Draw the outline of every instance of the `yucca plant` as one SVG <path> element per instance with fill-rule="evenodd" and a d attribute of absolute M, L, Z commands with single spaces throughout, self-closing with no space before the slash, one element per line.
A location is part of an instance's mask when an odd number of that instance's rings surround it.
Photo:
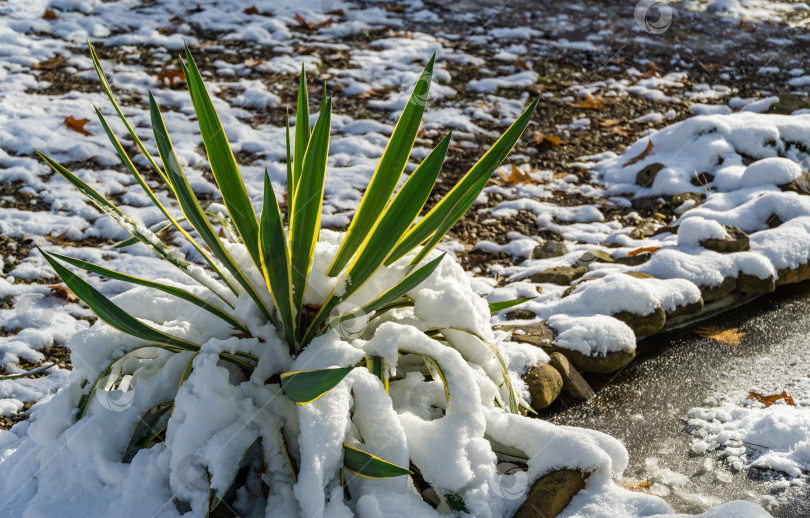
<path fill-rule="evenodd" d="M 167 363 L 172 355 L 182 355 L 185 367 L 178 370 L 175 394 L 190 377 L 207 347 L 186 335 L 178 336 L 133 316 L 70 270 L 67 266 L 165 293 L 198 307 L 205 319 L 217 318 L 238 344 L 218 352 L 220 363 L 238 380 L 268 375 L 263 384 L 279 387 L 283 396 L 300 408 L 330 392 L 357 368 L 369 369 L 387 393 L 391 379 L 403 379 L 410 370 L 442 384 L 449 402 L 454 383 L 476 379 L 458 371 L 452 358 L 462 358 L 479 373 L 484 372 L 493 386 L 491 406 L 518 414 L 527 406 L 513 387 L 506 363 L 492 337 L 471 325 L 434 325 L 414 314 L 414 300 L 409 295 L 440 273 L 443 256 L 432 250 L 469 208 L 525 130 L 538 100 L 534 101 L 456 185 L 423 216 L 418 218 L 436 182 L 451 140 L 447 134 L 395 192 L 404 172 L 421 123 L 436 56 L 429 60 L 403 111 L 346 233 L 323 242 L 321 213 L 330 136 L 331 98 L 324 93 L 315 125 L 311 129 L 306 77 L 302 66 L 293 136 L 287 121 L 287 190 L 286 221 L 266 171 L 264 178 L 264 198 L 259 216 L 255 212 L 224 130 L 188 46 L 182 64 L 208 160 L 226 211 L 203 208 L 189 185 L 155 98 L 148 93 L 156 157 L 137 135 L 117 103 L 92 45 L 90 51 L 101 85 L 133 141 L 178 204 L 182 215 L 161 203 L 98 108 L 95 113 L 127 169 L 167 220 L 151 229 L 129 216 L 53 159 L 40 153 L 41 158 L 133 236 L 119 247 L 140 242 L 187 275 L 203 289 L 188 289 L 135 277 L 57 253 L 40 252 L 72 292 L 107 325 L 136 339 L 133 346 L 112 348 L 105 367 L 81 383 L 77 418 L 103 410 L 92 405 L 95 392 L 121 388 L 124 379 L 132 376 L 132 364 Z M 422 337 L 397 346 L 396 356 L 368 353 L 360 359 L 331 359 L 327 343 L 369 339 L 390 322 L 408 325 Z M 392 461 L 365 450 L 359 433 L 349 433 L 343 445 L 343 467 L 350 473 L 368 478 L 400 477 L 418 471 L 418 463 Z M 176 395 L 168 392 L 140 418 L 123 455 L 130 462 L 138 452 L 155 444 L 171 425 Z M 204 506 L 187 494 L 178 494 L 178 500 L 191 501 L 195 510 L 215 510 L 231 486 L 238 470 L 250 461 L 247 454 L 233 457 L 230 477 L 209 465 Z M 294 434 L 305 425 L 286 423 L 279 431 L 293 481 L 306 462 Z M 205 264 L 193 264 L 158 235 L 170 226 L 192 245 Z M 278 357 L 277 345 L 282 343 L 290 364 L 323 365 L 327 368 L 284 371 L 263 366 L 263 355 Z M 326 246 L 331 263 L 320 271 L 318 286 L 312 286 L 316 250 Z M 460 510 L 464 498 L 435 488 L 443 504 Z M 362 319 L 363 331 L 347 337 L 346 330 Z M 491 305 L 490 311 L 498 311 L 527 299 Z M 434 354 L 421 340 L 444 347 Z M 350 413 L 357 416 L 362 399 L 358 399 Z M 266 466 L 267 446 L 261 456 Z"/>

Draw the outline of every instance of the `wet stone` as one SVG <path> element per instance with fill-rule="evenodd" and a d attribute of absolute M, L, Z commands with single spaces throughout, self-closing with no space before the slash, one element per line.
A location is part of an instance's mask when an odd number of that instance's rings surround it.
<path fill-rule="evenodd" d="M 639 315 L 626 311 L 618 312 L 612 316 L 628 325 L 637 336 L 649 336 L 659 331 L 666 324 L 666 315 L 664 309 L 660 306 L 651 313 L 647 315 Z"/>
<path fill-rule="evenodd" d="M 752 275 L 740 273 L 737 279 L 736 286 L 736 291 L 743 293 L 770 293 L 774 291 L 776 286 L 774 277 L 770 276 L 764 279 Z"/>
<path fill-rule="evenodd" d="M 568 253 L 568 249 L 564 242 L 560 241 L 546 241 L 536 247 L 535 247 L 532 253 L 532 257 L 535 259 L 542 259 L 558 257 Z"/>
<path fill-rule="evenodd" d="M 581 372 L 594 373 L 606 373 L 615 372 L 629 363 L 635 356 L 635 351 L 612 351 L 602 356 L 589 356 L 577 351 L 569 350 L 552 345 L 543 348 L 547 354 L 552 354 L 556 352 L 563 354 L 576 369 Z"/>
<path fill-rule="evenodd" d="M 578 371 L 572 366 L 567 358 L 559 352 L 555 352 L 550 355 L 549 364 L 555 368 L 561 375 L 563 382 L 562 393 L 575 400 L 582 401 L 587 401 L 594 397 L 595 393 L 591 387 Z"/>
<path fill-rule="evenodd" d="M 705 302 L 710 302 L 721 299 L 734 291 L 736 287 L 736 278 L 729 277 L 724 279 L 719 285 L 713 286 L 699 286 L 702 298 Z"/>
<path fill-rule="evenodd" d="M 645 252 L 637 254 L 630 256 L 624 256 L 615 259 L 615 263 L 630 266 L 634 266 L 642 264 L 650 260 L 653 255 L 649 252 Z"/>
<path fill-rule="evenodd" d="M 548 364 L 542 363 L 537 365 L 524 375 L 523 379 L 527 386 L 531 399 L 531 404 L 532 408 L 539 411 L 549 406 L 559 396 L 563 386 L 563 379 L 557 369 Z"/>
<path fill-rule="evenodd" d="M 631 239 L 640 240 L 652 236 L 656 232 L 657 226 L 655 222 L 651 220 L 648 220 L 643 223 L 635 227 L 628 235 Z"/>
<path fill-rule="evenodd" d="M 543 476 L 533 484 L 526 499 L 513 516 L 517 518 L 553 518 L 560 514 L 568 505 L 573 497 L 580 491 L 585 488 L 587 480 L 590 474 L 575 470 L 566 469 L 553 472 Z"/>
<path fill-rule="evenodd" d="M 593 249 L 587 251 L 576 260 L 576 265 L 587 266 L 594 262 L 605 263 L 610 264 L 615 262 L 611 254 L 606 251 L 598 249 Z"/>
<path fill-rule="evenodd" d="M 727 235 L 724 239 L 706 239 L 698 243 L 705 248 L 720 253 L 730 253 L 746 251 L 750 248 L 748 235 L 737 227 L 726 225 L 722 225 L 726 231 Z"/>
<path fill-rule="evenodd" d="M 703 310 L 704 302 L 702 298 L 696 302 L 677 307 L 673 310 L 666 314 L 667 320 L 670 320 L 679 317 L 689 315 L 693 315 L 698 313 Z"/>
<path fill-rule="evenodd" d="M 536 314 L 531 311 L 523 309 L 517 309 L 506 312 L 505 316 L 507 320 L 530 320 L 536 318 Z"/>
<path fill-rule="evenodd" d="M 540 272 L 537 272 L 531 275 L 530 281 L 534 283 L 547 283 L 561 285 L 569 285 L 575 280 L 583 276 L 587 271 L 587 267 L 583 266 L 561 266 L 550 268 Z"/>

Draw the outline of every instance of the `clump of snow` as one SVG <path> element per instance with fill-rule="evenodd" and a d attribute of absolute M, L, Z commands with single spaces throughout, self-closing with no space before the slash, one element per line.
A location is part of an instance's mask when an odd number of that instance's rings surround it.
<path fill-rule="evenodd" d="M 760 160 L 748 166 L 742 176 L 740 184 L 742 188 L 763 185 L 782 185 L 787 184 L 795 180 L 800 176 L 802 171 L 801 166 L 794 161 L 780 157 L 773 157 Z"/>
<path fill-rule="evenodd" d="M 555 344 L 559 347 L 580 352 L 587 356 L 604 356 L 609 352 L 635 350 L 635 336 L 630 328 L 619 320 L 602 315 L 585 317 L 573 317 L 565 315 L 554 315 L 548 319 L 547 324 L 556 333 Z"/>

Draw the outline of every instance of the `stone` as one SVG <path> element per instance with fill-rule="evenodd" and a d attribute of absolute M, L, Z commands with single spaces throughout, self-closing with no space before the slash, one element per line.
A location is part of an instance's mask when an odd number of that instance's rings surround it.
<path fill-rule="evenodd" d="M 708 172 L 701 172 L 691 179 L 690 183 L 695 186 L 704 186 L 710 184 L 714 179 L 714 175 Z"/>
<path fill-rule="evenodd" d="M 575 263 L 577 265 L 586 267 L 595 262 L 611 264 L 615 262 L 611 254 L 606 251 L 598 249 L 592 249 L 585 252 Z"/>
<path fill-rule="evenodd" d="M 603 356 L 589 356 L 577 351 L 560 348 L 554 345 L 542 347 L 546 353 L 550 355 L 556 352 L 563 354 L 576 369 L 581 372 L 592 373 L 606 373 L 615 372 L 629 363 L 635 356 L 635 351 L 612 351 Z"/>
<path fill-rule="evenodd" d="M 665 168 L 664 164 L 658 163 L 653 163 L 644 167 L 636 176 L 636 184 L 642 187 L 650 187 L 653 185 L 655 178 L 661 169 Z"/>
<path fill-rule="evenodd" d="M 641 211 L 652 211 L 657 209 L 664 204 L 664 200 L 662 198 L 655 196 L 646 196 L 648 197 L 631 198 L 631 205 L 633 209 Z"/>
<path fill-rule="evenodd" d="M 544 350 L 552 345 L 553 335 L 553 331 L 543 322 L 528 324 L 523 325 L 517 324 L 494 326 L 492 329 L 510 332 L 512 336 L 512 340 L 537 346 L 543 348 Z"/>
<path fill-rule="evenodd" d="M 736 288 L 736 283 L 737 279 L 732 277 L 724 279 L 719 285 L 713 286 L 699 286 L 704 303 L 711 302 L 722 298 L 733 292 Z"/>
<path fill-rule="evenodd" d="M 788 94 L 781 94 L 778 101 L 770 106 L 764 113 L 771 113 L 788 115 L 799 109 L 803 109 L 810 108 L 810 98 L 804 95 Z"/>
<path fill-rule="evenodd" d="M 699 192 L 685 192 L 677 194 L 672 197 L 672 203 L 675 208 L 679 207 L 684 203 L 691 200 L 695 202 L 695 206 L 705 201 L 706 197 L 705 193 Z"/>
<path fill-rule="evenodd" d="M 560 395 L 563 385 L 563 380 L 561 375 L 555 368 L 548 364 L 544 363 L 539 363 L 522 377 L 527 386 L 531 399 L 531 405 L 534 410 L 539 411 L 549 406 Z"/>
<path fill-rule="evenodd" d="M 666 314 L 667 321 L 683 316 L 696 314 L 703 310 L 704 302 L 702 298 L 696 302 L 688 304 L 682 306 L 678 306 L 673 310 Z"/>
<path fill-rule="evenodd" d="M 674 226 L 668 225 L 661 227 L 657 229 L 653 235 L 653 236 L 657 236 L 666 233 L 677 234 L 678 230 L 678 228 Z"/>
<path fill-rule="evenodd" d="M 743 293 L 770 293 L 774 291 L 776 286 L 774 277 L 770 276 L 764 279 L 748 274 L 740 273 L 737 278 L 736 287 L 736 291 Z"/>
<path fill-rule="evenodd" d="M 585 487 L 590 473 L 585 473 L 577 470 L 563 469 L 545 475 L 537 480 L 532 486 L 526 499 L 514 514 L 514 518 L 553 518 L 563 512 L 575 495 Z"/>
<path fill-rule="evenodd" d="M 560 241 L 546 241 L 533 249 L 532 256 L 535 259 L 544 259 L 558 257 L 570 252 L 564 242 Z"/>
<path fill-rule="evenodd" d="M 531 320 L 536 318 L 536 314 L 531 311 L 523 309 L 517 309 L 506 312 L 505 316 L 507 320 Z"/>
<path fill-rule="evenodd" d="M 666 315 L 664 309 L 659 306 L 654 311 L 647 315 L 638 315 L 625 310 L 612 315 L 612 316 L 628 325 L 638 337 L 648 336 L 654 334 L 664 327 L 666 320 Z"/>
<path fill-rule="evenodd" d="M 778 186 L 783 191 L 790 191 L 805 195 L 810 194 L 810 172 L 802 171 L 798 178 L 789 183 Z"/>
<path fill-rule="evenodd" d="M 778 286 L 797 283 L 806 280 L 810 279 L 810 263 L 806 263 L 792 269 L 788 268 L 778 270 L 776 284 Z"/>
<path fill-rule="evenodd" d="M 640 240 L 644 239 L 653 235 L 658 227 L 654 221 L 655 220 L 646 220 L 641 224 L 636 226 L 628 235 L 631 239 Z"/>
<path fill-rule="evenodd" d="M 749 250 L 749 238 L 747 234 L 738 228 L 730 225 L 722 225 L 726 231 L 727 235 L 724 239 L 717 239 L 711 238 L 698 242 L 702 247 L 720 253 L 731 253 Z"/>
<path fill-rule="evenodd" d="M 766 223 L 770 229 L 776 228 L 784 223 L 784 221 L 780 218 L 778 214 L 771 214 L 766 221 Z"/>
<path fill-rule="evenodd" d="M 584 275 L 587 271 L 587 267 L 578 265 L 573 266 L 565 266 L 553 267 L 540 272 L 536 272 L 530 276 L 530 281 L 534 283 L 548 283 L 567 286 Z"/>
<path fill-rule="evenodd" d="M 615 263 L 630 266 L 634 266 L 642 264 L 650 260 L 652 254 L 649 252 L 644 252 L 638 254 L 619 257 L 615 259 Z"/>
<path fill-rule="evenodd" d="M 595 393 L 588 383 L 577 370 L 573 367 L 565 356 L 558 352 L 554 352 L 550 356 L 549 364 L 557 370 L 561 376 L 563 383 L 562 392 L 573 399 L 580 401 L 587 401 L 595 397 Z"/>

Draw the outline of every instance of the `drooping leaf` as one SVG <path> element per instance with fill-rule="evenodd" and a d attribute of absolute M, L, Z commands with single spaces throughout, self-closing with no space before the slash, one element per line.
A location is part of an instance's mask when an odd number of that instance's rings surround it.
<path fill-rule="evenodd" d="M 472 205 L 492 175 L 516 144 L 529 122 L 539 99 L 537 97 L 522 114 L 471 169 L 427 215 L 409 230 L 386 261 L 385 265 L 390 265 L 432 236 L 439 234 L 436 244 L 452 226 Z M 422 258 L 430 251 L 426 246 Z"/>
<path fill-rule="evenodd" d="M 537 297 L 525 297 L 511 300 L 489 303 L 489 309 L 491 314 L 493 314 L 523 303 L 532 300 Z"/>
<path fill-rule="evenodd" d="M 389 381 L 385 358 L 378 356 L 367 356 L 366 359 L 367 368 L 371 373 L 382 381 L 387 393 L 389 389 Z"/>
<path fill-rule="evenodd" d="M 259 235 L 263 274 L 274 303 L 280 315 L 284 333 L 288 344 L 293 344 L 295 329 L 293 315 L 292 288 L 290 256 L 280 211 L 274 191 L 268 175 L 265 170 L 264 197 L 264 203 L 261 215 Z"/>
<path fill-rule="evenodd" d="M 304 405 L 314 401 L 328 392 L 344 379 L 346 375 L 353 370 L 354 367 L 347 367 L 343 368 L 337 368 L 288 372 L 281 374 L 281 387 L 287 397 L 296 403 Z"/>
<path fill-rule="evenodd" d="M 209 506 L 211 513 L 215 512 L 226 496 L 236 480 L 238 473 L 243 467 L 250 466 L 250 462 L 262 457 L 261 443 L 261 439 L 257 439 L 246 448 L 240 457 L 236 458 L 232 458 L 230 466 L 222 467 L 231 473 L 231 477 L 224 487 L 211 491 Z M 231 515 L 239 518 L 235 512 Z"/>
<path fill-rule="evenodd" d="M 425 68 L 410 97 L 390 138 L 371 181 L 364 194 L 333 262 L 328 271 L 328 276 L 337 276 L 343 269 L 377 224 L 403 172 L 411 153 L 427 102 L 435 58 L 435 53 Z"/>
<path fill-rule="evenodd" d="M 229 214 L 236 228 L 257 268 L 261 269 L 261 261 L 258 246 L 258 221 L 241 176 L 235 158 L 221 122 L 219 118 L 189 49 L 186 44 L 185 49 L 187 64 L 183 65 L 188 87 L 197 117 L 211 170 L 216 181 Z"/>
<path fill-rule="evenodd" d="M 138 422 L 134 430 L 124 454 L 122 461 L 125 463 L 131 463 L 133 458 L 141 449 L 145 448 L 158 433 L 166 428 L 175 401 L 168 401 L 154 406 L 145 412 Z"/>
<path fill-rule="evenodd" d="M 68 362 L 71 359 L 69 354 L 64 357 L 54 362 L 48 362 L 40 366 L 25 372 L 11 375 L 6 375 L 0 376 L 0 381 L 4 381 L 23 378 L 35 375 L 44 372 L 61 364 Z"/>
<path fill-rule="evenodd" d="M 389 478 L 410 475 L 411 471 L 352 446 L 344 443 L 344 469 L 355 475 L 365 478 L 378 479 Z"/>
<path fill-rule="evenodd" d="M 54 253 L 50 254 L 62 261 L 87 271 L 101 275 L 108 278 L 131 283 L 137 285 L 153 288 L 169 294 L 191 303 L 207 311 L 221 319 L 250 337 L 250 333 L 244 325 L 239 322 L 233 317 L 218 307 L 194 295 L 183 289 L 155 282 L 125 274 L 99 266 L 89 262 Z"/>

